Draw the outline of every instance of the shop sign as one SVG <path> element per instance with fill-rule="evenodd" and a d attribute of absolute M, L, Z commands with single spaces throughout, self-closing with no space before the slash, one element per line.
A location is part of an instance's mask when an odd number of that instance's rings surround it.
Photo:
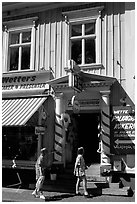
<path fill-rule="evenodd" d="M 50 79 L 50 72 L 30 72 L 23 74 L 25 73 L 8 74 L 3 74 L 2 81 L 2 90 L 4 91 L 19 90 L 40 89 L 48 89 L 49 87 L 49 85 L 45 83 Z"/>
<path fill-rule="evenodd" d="M 135 115 L 133 114 L 132 113 L 133 108 L 129 107 L 131 106 L 114 106 L 112 110 L 111 127 L 111 131 L 110 129 L 111 135 L 111 153 L 116 154 L 134 154 L 135 152 Z"/>
<path fill-rule="evenodd" d="M 35 134 L 37 135 L 46 133 L 45 132 L 45 127 L 39 126 L 37 127 L 35 127 Z"/>
<path fill-rule="evenodd" d="M 82 81 L 80 76 L 76 74 L 74 74 L 74 88 L 78 90 L 78 91 L 82 91 Z"/>

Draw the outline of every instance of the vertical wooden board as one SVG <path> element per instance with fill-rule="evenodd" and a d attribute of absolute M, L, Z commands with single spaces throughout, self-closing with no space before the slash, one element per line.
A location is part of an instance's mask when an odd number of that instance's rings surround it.
<path fill-rule="evenodd" d="M 45 69 L 48 70 L 49 70 L 50 64 L 50 46 L 51 40 L 50 36 L 51 30 L 50 15 L 49 12 L 46 16 L 47 20 L 46 18 L 45 33 Z"/>
<path fill-rule="evenodd" d="M 56 23 L 51 23 L 51 42 L 50 53 L 51 51 L 50 60 L 51 68 L 53 71 L 55 75 L 55 65 L 56 67 L 55 62 L 55 52 L 56 38 Z"/>
<path fill-rule="evenodd" d="M 53 70 L 53 74 L 55 75 L 56 78 L 55 72 L 56 66 L 55 56 L 56 58 L 56 17 L 54 13 L 52 11 L 51 20 L 51 41 L 50 54 L 51 52 L 50 59 L 50 63 L 51 69 Z M 55 13 L 55 10 L 54 11 Z"/>
<path fill-rule="evenodd" d="M 61 61 L 62 57 L 61 59 L 62 53 L 62 37 L 61 39 L 62 35 L 62 17 L 60 9 L 57 9 L 56 22 L 56 59 L 55 57 L 56 64 L 56 68 L 55 70 L 56 74 L 56 78 L 60 77 L 61 75 Z"/>
<path fill-rule="evenodd" d="M 68 65 L 68 61 L 70 58 L 70 28 L 69 24 L 66 23 L 65 26 L 66 24 L 65 29 L 65 39 L 66 37 L 65 42 L 66 42 L 65 46 L 66 54 L 65 63 L 63 68 L 63 70 L 65 66 L 66 68 Z"/>
<path fill-rule="evenodd" d="M 44 45 L 45 39 L 45 24 L 46 23 L 40 25 L 40 39 L 39 37 L 40 43 L 40 55 L 39 56 L 40 58 L 39 61 L 40 59 L 39 68 L 40 69 L 44 68 L 44 47 L 45 43 Z"/>
<path fill-rule="evenodd" d="M 126 89 L 125 79 L 124 81 L 125 77 L 125 5 L 123 1 L 121 4 L 120 2 L 121 14 L 120 18 L 121 20 L 121 26 L 120 24 L 121 28 L 121 65 L 123 68 L 121 69 L 121 73 L 122 83 L 121 83 L 124 89 L 125 87 Z"/>
<path fill-rule="evenodd" d="M 102 65 L 103 63 L 104 69 L 101 69 L 101 74 L 106 75 L 106 28 L 107 30 L 106 26 L 107 16 L 105 13 L 103 20 L 102 18 L 102 36 L 101 40 L 102 46 L 101 44 L 102 51 L 101 49 L 102 55 L 102 63 L 101 61 Z"/>
<path fill-rule="evenodd" d="M 38 71 L 39 69 L 39 30 L 40 26 L 38 24 L 36 31 L 36 44 L 35 49 L 36 47 L 35 58 L 35 64 L 34 67 L 35 65 L 35 70 Z"/>
<path fill-rule="evenodd" d="M 65 75 L 65 70 L 64 69 L 66 61 L 66 49 L 65 51 L 66 47 L 65 46 L 66 44 L 65 39 L 66 41 L 65 35 L 66 35 L 65 31 L 66 31 L 65 27 L 66 29 L 66 23 L 64 22 L 62 22 L 62 67 L 61 65 L 62 69 L 62 75 Z"/>
<path fill-rule="evenodd" d="M 56 77 L 60 77 L 62 74 L 62 68 L 61 70 L 62 66 L 61 68 L 62 54 L 62 21 L 57 21 L 57 41 L 56 56 Z"/>
<path fill-rule="evenodd" d="M 119 61 L 119 42 L 120 44 L 119 37 L 119 14 L 118 16 L 119 10 L 119 3 L 115 4 L 114 5 L 114 78 L 115 76 L 118 80 L 119 78 L 119 72 L 120 74 L 119 70 L 120 68 L 118 64 L 117 65 L 117 61 Z"/>
<path fill-rule="evenodd" d="M 8 52 L 7 53 L 8 42 L 7 44 L 8 35 L 6 31 L 5 30 L 2 34 L 2 43 L 3 41 L 2 48 L 3 52 L 2 53 L 2 72 L 6 72 L 7 68 L 8 68 L 7 64 L 7 60 Z"/>
<path fill-rule="evenodd" d="M 107 62 L 108 66 L 107 64 L 108 69 L 107 74 L 109 76 L 113 76 L 113 62 L 112 64 L 113 56 L 113 42 L 112 44 L 113 37 L 112 39 L 113 31 L 113 26 L 112 22 L 113 14 L 113 9 L 112 2 L 108 4 L 108 22 L 107 37 L 108 46 L 107 49 L 108 49 L 107 52 L 108 53 L 107 57 L 108 61 Z"/>

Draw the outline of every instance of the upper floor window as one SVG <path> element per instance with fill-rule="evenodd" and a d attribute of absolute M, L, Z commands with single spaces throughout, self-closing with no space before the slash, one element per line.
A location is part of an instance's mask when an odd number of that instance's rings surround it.
<path fill-rule="evenodd" d="M 10 34 L 9 51 L 9 71 L 24 70 L 26 70 L 30 69 L 30 65 L 31 43 L 31 30 L 24 30 L 26 31 L 21 31 L 11 32 Z"/>
<path fill-rule="evenodd" d="M 84 23 L 83 21 L 83 23 L 71 25 L 71 35 L 70 39 L 71 49 L 71 59 L 72 59 L 78 64 L 87 64 L 96 63 L 96 46 L 95 48 L 96 41 L 95 43 L 96 39 L 95 26 L 95 22 Z"/>
<path fill-rule="evenodd" d="M 100 64 L 101 62 L 101 20 L 100 16 L 102 11 L 104 7 L 100 7 L 96 7 L 85 9 L 63 12 L 64 17 L 65 15 L 66 25 L 67 37 L 66 37 L 68 40 L 66 44 L 66 50 L 69 46 L 69 53 L 68 60 L 73 59 L 78 65 L 82 66 L 86 66 L 94 64 Z"/>
<path fill-rule="evenodd" d="M 15 71 L 16 72 L 21 71 L 34 70 L 35 49 L 35 22 L 37 19 L 37 17 L 32 17 L 34 18 L 16 20 L 12 21 L 4 22 L 5 28 L 6 28 L 4 32 L 3 33 L 3 62 L 4 72 L 11 72 Z"/>

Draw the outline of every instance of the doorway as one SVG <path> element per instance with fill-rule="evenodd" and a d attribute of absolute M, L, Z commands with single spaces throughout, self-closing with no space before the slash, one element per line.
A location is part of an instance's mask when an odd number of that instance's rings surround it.
<path fill-rule="evenodd" d="M 84 156 L 86 165 L 88 165 L 100 163 L 100 155 L 97 151 L 99 147 L 98 129 L 98 124 L 100 120 L 100 114 L 98 113 L 81 113 L 77 115 L 75 115 L 75 118 L 77 122 L 77 146 L 79 147 L 83 146 L 85 151 Z"/>

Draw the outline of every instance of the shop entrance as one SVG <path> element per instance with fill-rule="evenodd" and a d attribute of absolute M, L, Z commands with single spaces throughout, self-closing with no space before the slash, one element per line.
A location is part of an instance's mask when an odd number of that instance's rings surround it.
<path fill-rule="evenodd" d="M 83 146 L 85 151 L 84 156 L 86 164 L 88 165 L 100 163 L 100 155 L 97 151 L 99 147 L 98 129 L 98 124 L 100 120 L 100 114 L 98 113 L 81 113 L 77 115 L 75 115 L 76 122 L 77 120 L 77 143 L 78 147 Z"/>

